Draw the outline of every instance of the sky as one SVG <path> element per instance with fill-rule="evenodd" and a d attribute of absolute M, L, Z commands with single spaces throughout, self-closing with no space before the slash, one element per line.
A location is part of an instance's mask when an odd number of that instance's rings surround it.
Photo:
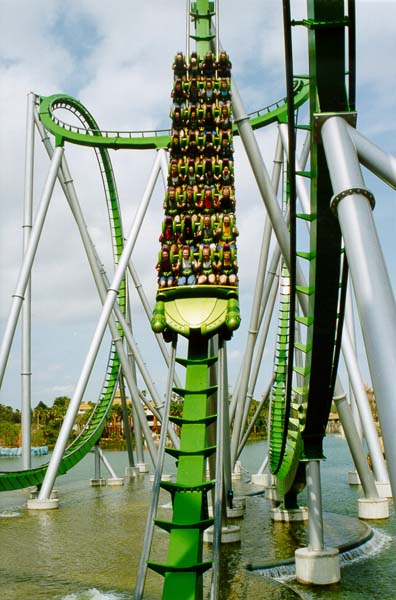
<path fill-rule="evenodd" d="M 27 94 L 31 91 L 43 96 L 61 92 L 77 97 L 89 109 L 102 129 L 142 130 L 168 127 L 173 56 L 185 47 L 185 1 L 177 0 L 136 2 L 132 0 L 115 0 L 110 3 L 97 0 L 0 0 L 0 336 L 4 328 L 21 263 L 25 139 Z M 32 406 L 41 401 L 50 404 L 57 395 L 72 395 L 101 310 L 75 226 L 59 187 L 55 188 L 33 270 Z M 232 61 L 234 76 L 247 111 L 257 110 L 286 95 L 281 2 L 249 0 L 243 4 L 235 0 L 220 0 L 220 38 Z M 389 153 L 395 153 L 394 26 L 396 19 L 396 1 L 357 1 L 357 105 L 359 130 Z M 236 193 L 239 235 L 238 246 L 242 324 L 229 346 L 230 386 L 234 384 L 243 356 L 255 280 L 257 259 L 265 215 L 264 207 L 239 140 L 235 140 Z M 91 236 L 108 271 L 111 275 L 109 231 L 100 180 L 92 150 L 67 146 L 66 155 Z M 117 181 L 125 233 L 129 231 L 156 157 L 153 151 L 111 151 L 111 156 Z M 156 286 L 155 265 L 158 252 L 164 190 L 159 181 L 132 258 L 150 302 L 154 303 Z M 396 275 L 394 244 L 394 191 L 365 173 L 367 185 L 376 195 L 375 218 L 393 283 Z M 133 327 L 136 340 L 156 386 L 164 394 L 166 373 L 150 327 L 140 307 L 132 296 Z M 20 356 L 18 328 L 0 396 L 0 403 L 20 407 Z M 36 135 L 34 196 L 36 208 L 50 164 Z M 297 28 L 293 33 L 294 73 L 307 73 L 307 45 L 305 29 Z M 107 335 L 84 399 L 95 401 L 104 375 L 104 363 L 110 347 Z M 258 132 L 257 137 L 268 170 L 271 171 L 277 131 L 274 127 Z M 263 370 L 254 396 L 262 395 L 272 367 L 273 341 L 265 351 Z M 299 19 L 305 16 L 305 2 L 292 2 L 292 18 Z"/>

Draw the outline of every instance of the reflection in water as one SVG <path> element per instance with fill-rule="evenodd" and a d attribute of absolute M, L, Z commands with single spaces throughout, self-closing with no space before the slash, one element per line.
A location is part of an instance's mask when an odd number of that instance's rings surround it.
<path fill-rule="evenodd" d="M 60 600 L 123 600 L 130 597 L 129 595 L 127 596 L 124 594 L 109 592 L 101 592 L 95 588 L 91 588 L 91 589 L 81 592 L 69 594 Z"/>
<path fill-rule="evenodd" d="M 91 488 L 88 481 L 93 474 L 94 456 L 90 455 L 67 475 L 59 478 L 56 484 L 60 499 L 60 509 L 52 511 L 28 511 L 25 507 L 28 491 L 5 492 L 0 497 L 0 527 L 0 598 L 8 600 L 131 600 L 139 562 L 151 489 L 149 477 L 143 475 L 123 487 Z M 306 544 L 306 531 L 302 525 L 273 523 L 270 518 L 271 504 L 261 495 L 248 495 L 246 499 L 247 510 L 245 518 L 236 522 L 242 526 L 242 543 L 223 547 L 221 567 L 221 594 L 219 600 L 294 600 L 300 596 L 317 600 L 354 600 L 358 598 L 394 600 L 394 577 L 396 524 L 393 513 L 389 520 L 375 523 L 376 530 L 385 534 L 393 542 L 377 555 L 363 562 L 349 564 L 342 568 L 342 582 L 325 590 L 303 587 L 290 580 L 286 585 L 248 571 L 244 566 L 292 556 L 296 548 Z M 362 495 L 361 489 L 348 486 L 346 472 L 352 468 L 345 441 L 329 437 L 326 441 L 328 459 L 323 466 L 322 477 L 324 510 L 357 516 L 357 498 Z M 262 460 L 263 442 L 248 447 L 242 457 L 243 465 L 254 472 Z M 149 573 L 144 600 L 159 600 L 162 578 L 154 573 Z M 158 529 L 154 539 L 152 560 L 163 560 L 167 547 L 167 534 Z M 122 451 L 107 454 L 114 469 L 121 475 L 127 463 L 127 455 Z M 169 494 L 161 492 L 159 518 L 170 518 Z M 241 493 L 252 494 L 250 483 L 238 484 Z M 207 574 L 204 591 L 209 592 L 210 578 Z M 172 473 L 171 465 L 166 465 L 166 473 Z M 349 536 L 348 527 L 344 527 L 343 535 Z"/>

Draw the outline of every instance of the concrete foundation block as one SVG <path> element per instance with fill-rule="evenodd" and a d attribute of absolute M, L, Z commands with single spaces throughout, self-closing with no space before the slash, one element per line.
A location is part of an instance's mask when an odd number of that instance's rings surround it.
<path fill-rule="evenodd" d="M 237 461 L 234 468 L 232 475 L 232 480 L 235 481 L 240 480 L 242 476 L 242 466 L 240 461 Z"/>
<path fill-rule="evenodd" d="M 280 522 L 300 522 L 308 520 L 308 509 L 305 507 L 300 507 L 296 509 L 281 509 L 283 508 L 271 508 L 271 517 L 273 521 Z"/>
<path fill-rule="evenodd" d="M 107 485 L 110 486 L 120 486 L 124 485 L 124 479 L 122 478 L 117 477 L 107 478 Z"/>
<path fill-rule="evenodd" d="M 358 475 L 357 471 L 349 471 L 348 474 L 348 481 L 349 485 L 360 485 L 361 481 L 360 480 L 359 473 Z"/>
<path fill-rule="evenodd" d="M 360 498 L 358 501 L 358 510 L 359 518 L 367 520 L 371 520 L 384 519 L 389 517 L 389 504 L 387 498 Z"/>
<path fill-rule="evenodd" d="M 234 543 L 239 543 L 241 540 L 241 530 L 239 526 L 229 526 L 231 525 L 222 527 L 221 534 L 221 544 Z M 214 530 L 213 525 L 204 531 L 204 537 L 203 535 L 204 542 L 208 543 L 213 544 L 213 534 Z"/>
<path fill-rule="evenodd" d="M 246 511 L 246 499 L 244 498 L 234 498 L 233 501 L 233 507 L 231 508 L 227 507 L 227 518 L 243 518 Z"/>
<path fill-rule="evenodd" d="M 50 510 L 59 508 L 59 499 L 55 498 L 45 499 L 41 500 L 37 498 L 31 498 L 27 500 L 27 508 L 30 510 Z"/>
<path fill-rule="evenodd" d="M 29 499 L 37 499 L 39 494 L 39 490 L 36 488 L 32 488 L 29 495 Z M 56 499 L 59 497 L 58 492 L 56 489 L 52 490 L 50 497 L 52 499 Z"/>
<path fill-rule="evenodd" d="M 279 502 L 283 501 L 276 487 L 275 486 L 271 486 L 271 487 L 266 488 L 265 495 L 266 499 L 270 500 L 274 502 Z"/>
<path fill-rule="evenodd" d="M 138 477 L 139 473 L 139 468 L 137 467 L 125 467 L 125 476 L 130 478 L 134 478 Z"/>
<path fill-rule="evenodd" d="M 98 479 L 93 478 L 91 479 L 90 480 L 90 485 L 93 487 L 102 487 L 106 486 L 107 482 L 106 479 L 102 478 L 96 478 Z"/>
<path fill-rule="evenodd" d="M 268 487 L 272 484 L 271 479 L 271 475 L 270 475 L 266 473 L 256 473 L 251 475 L 251 482 L 252 484 L 267 488 Z"/>
<path fill-rule="evenodd" d="M 147 463 L 137 463 L 136 466 L 139 470 L 139 473 L 147 473 L 149 472 L 149 468 Z"/>
<path fill-rule="evenodd" d="M 161 481 L 168 481 L 168 482 L 173 480 L 173 475 L 164 473 L 161 476 Z M 154 481 L 155 476 L 154 475 L 150 475 L 149 479 L 152 484 Z"/>
<path fill-rule="evenodd" d="M 380 498 L 392 498 L 392 492 L 390 482 L 384 482 L 376 481 L 375 484 Z"/>
<path fill-rule="evenodd" d="M 338 550 L 333 548 L 325 548 L 322 550 L 312 550 L 308 548 L 301 548 L 295 551 L 296 578 L 299 583 L 310 585 L 328 585 L 336 583 L 340 581 L 340 566 Z"/>
<path fill-rule="evenodd" d="M 236 498 L 233 502 L 233 507 L 231 508 L 227 507 L 227 519 L 239 518 L 243 518 L 246 511 L 246 498 Z M 210 504 L 208 508 L 208 513 L 210 517 L 213 517 L 213 508 Z"/>

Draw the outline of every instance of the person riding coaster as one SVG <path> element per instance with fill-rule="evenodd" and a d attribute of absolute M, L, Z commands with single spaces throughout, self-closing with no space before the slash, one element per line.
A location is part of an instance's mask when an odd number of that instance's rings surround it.
<path fill-rule="evenodd" d="M 177 263 L 176 269 L 177 277 L 178 275 L 177 284 L 178 286 L 191 285 L 195 285 L 196 281 L 195 273 L 197 268 L 197 262 L 194 258 L 194 254 L 192 249 L 188 245 L 184 245 L 181 250 L 179 254 L 179 259 Z"/>
<path fill-rule="evenodd" d="M 197 281 L 198 285 L 202 285 L 207 284 L 214 285 L 216 282 L 216 277 L 214 271 L 214 254 L 209 245 L 205 243 L 200 249 L 199 254 L 199 258 L 197 264 Z"/>
<path fill-rule="evenodd" d="M 237 286 L 238 277 L 237 279 L 238 265 L 235 256 L 235 250 L 232 249 L 229 244 L 225 244 L 219 252 L 219 257 L 217 261 L 213 265 L 215 270 L 218 274 L 218 281 L 220 285 L 224 285 Z"/>
<path fill-rule="evenodd" d="M 174 255 L 173 251 L 170 250 L 169 246 L 163 246 L 159 254 L 158 262 L 156 266 L 156 269 L 158 273 L 158 284 L 161 289 L 168 287 L 173 287 L 175 283 L 175 276 L 177 265 Z"/>

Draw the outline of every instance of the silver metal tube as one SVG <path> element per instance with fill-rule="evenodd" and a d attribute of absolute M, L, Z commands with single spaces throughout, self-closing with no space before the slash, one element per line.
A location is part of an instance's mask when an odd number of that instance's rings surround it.
<path fill-rule="evenodd" d="M 136 407 L 136 403 L 132 401 L 132 414 L 134 434 L 135 439 L 136 449 L 137 464 L 141 464 L 145 463 L 143 444 L 141 424 L 137 412 Z"/>
<path fill-rule="evenodd" d="M 186 60 L 189 61 L 190 51 L 190 0 L 186 0 Z"/>
<path fill-rule="evenodd" d="M 93 244 L 90 238 L 77 197 L 74 187 L 72 178 L 65 158 L 63 157 L 62 167 L 58 174 L 59 181 L 67 199 L 72 212 L 78 226 L 87 256 L 102 303 L 104 302 L 106 295 L 106 289 L 104 281 L 105 273 L 97 255 Z M 112 335 L 128 385 L 133 403 L 136 407 L 135 414 L 139 416 L 134 421 L 136 427 L 141 426 L 144 430 L 147 441 L 148 447 L 153 464 L 155 464 L 156 451 L 151 437 L 151 433 L 147 424 L 147 420 L 139 399 L 139 394 L 134 376 L 124 351 L 123 344 L 118 332 L 118 327 L 111 315 L 109 325 Z M 50 141 L 42 125 L 37 118 L 36 123 L 44 145 L 49 156 L 52 157 L 53 153 L 53 149 Z"/>
<path fill-rule="evenodd" d="M 210 365 L 208 375 L 208 384 L 210 387 L 214 386 L 218 386 L 218 361 L 214 364 Z M 208 398 L 207 408 L 208 414 L 217 414 L 218 391 L 218 387 L 217 387 L 217 391 L 211 394 Z M 211 423 L 207 429 L 207 446 L 215 446 L 217 442 L 216 433 L 216 423 Z M 211 454 L 207 459 L 207 464 L 209 471 L 209 479 L 214 480 L 216 476 L 216 454 Z M 210 338 L 209 343 L 209 356 L 218 356 L 219 340 L 219 336 L 217 335 Z M 215 488 L 212 488 L 211 493 L 212 501 L 212 505 L 214 508 L 215 500 Z"/>
<path fill-rule="evenodd" d="M 309 522 L 308 520 L 309 536 L 309 549 L 315 551 L 319 551 L 324 549 L 323 521 L 321 492 L 320 469 L 320 461 L 316 460 L 311 460 L 306 463 L 307 500 Z"/>
<path fill-rule="evenodd" d="M 52 194 L 63 153 L 63 147 L 57 147 L 52 160 L 35 221 L 31 233 L 28 246 L 24 255 L 22 266 L 17 282 L 11 305 L 10 311 L 6 325 L 0 350 L 0 385 L 1 385 L 4 375 L 15 331 L 26 289 L 30 276 L 31 270 L 42 231 L 49 204 Z"/>
<path fill-rule="evenodd" d="M 342 347 L 342 351 L 348 374 L 364 431 L 372 462 L 374 474 L 377 481 L 388 482 L 389 478 L 385 462 L 383 456 L 373 416 L 369 404 L 362 377 L 350 337 L 347 329 L 343 331 Z"/>
<path fill-rule="evenodd" d="M 232 102 L 234 118 L 236 124 L 247 155 L 267 211 L 283 254 L 290 267 L 290 247 L 288 231 L 280 208 L 278 204 L 274 190 L 259 148 L 249 121 L 249 118 L 244 109 L 238 89 L 233 83 L 233 98 Z"/>
<path fill-rule="evenodd" d="M 128 267 L 134 283 L 134 285 L 138 294 L 145 312 L 150 322 L 153 310 L 148 301 L 137 272 L 131 260 Z M 168 368 L 170 368 L 170 357 L 164 341 L 162 334 L 155 334 L 156 339 L 160 350 L 163 356 L 165 361 Z M 176 387 L 182 387 L 182 385 L 175 371 L 174 378 L 174 383 Z"/>
<path fill-rule="evenodd" d="M 258 331 L 260 306 L 263 290 L 266 266 L 272 229 L 269 219 L 266 219 L 263 235 L 253 301 L 252 305 L 247 344 L 244 353 L 243 368 L 240 381 L 239 392 L 231 441 L 231 457 L 232 465 L 235 465 L 237 458 L 238 448 L 243 427 L 245 421 L 244 414 L 244 409 L 246 402 L 246 397 L 253 354 Z"/>
<path fill-rule="evenodd" d="M 100 458 L 110 474 L 112 478 L 117 478 L 117 476 L 111 465 L 100 446 L 95 446 L 99 455 Z"/>
<path fill-rule="evenodd" d="M 253 298 L 248 336 L 246 347 L 244 352 L 244 356 L 235 407 L 235 418 L 231 442 L 231 456 L 232 466 L 236 463 L 240 441 L 248 414 L 251 397 L 249 398 L 247 394 L 254 350 L 259 329 L 261 325 L 260 310 L 260 306 L 266 307 L 266 303 L 268 299 L 268 295 L 263 299 L 263 291 L 264 285 L 267 281 L 265 277 L 272 231 L 272 224 L 267 216 L 265 222 L 259 259 L 255 289 Z M 277 192 L 280 178 L 282 159 L 282 145 L 279 135 L 278 138 L 274 161 L 274 167 L 271 182 L 272 189 Z"/>
<path fill-rule="evenodd" d="M 250 123 L 249 118 L 244 110 L 238 89 L 234 83 L 233 88 L 233 108 L 234 120 L 236 124 L 247 155 L 263 200 L 284 258 L 289 269 L 290 269 L 290 245 L 288 229 L 276 198 L 275 192 L 262 157 Z M 299 285 L 304 279 L 298 264 L 297 265 L 297 278 Z"/>
<path fill-rule="evenodd" d="M 227 493 L 232 491 L 232 474 L 231 451 L 230 428 L 229 412 L 228 377 L 227 344 L 224 339 L 222 342 L 223 366 L 224 364 L 223 385 L 224 406 L 223 417 L 223 438 L 224 442 L 223 457 L 224 485 L 224 489 Z"/>
<path fill-rule="evenodd" d="M 392 288 L 373 219 L 372 211 L 356 154 L 355 148 L 349 135 L 344 120 L 339 117 L 332 117 L 323 124 L 322 136 L 335 198 L 338 202 L 336 207 L 337 213 L 345 243 L 345 247 L 356 296 L 356 300 L 373 384 L 382 431 L 386 456 L 389 466 L 391 485 L 394 499 L 396 499 L 396 437 L 393 432 L 396 421 L 396 404 L 394 400 L 394 374 L 396 370 L 396 306 Z"/>
<path fill-rule="evenodd" d="M 99 450 L 98 452 L 99 447 L 96 443 L 93 448 L 94 454 L 94 475 L 97 480 L 101 478 L 101 464 Z"/>
<path fill-rule="evenodd" d="M 262 326 L 261 334 L 257 348 L 254 366 L 249 383 L 248 396 L 253 397 L 256 384 L 259 372 L 270 326 L 273 315 L 274 307 L 277 295 L 279 282 L 279 275 L 276 273 L 274 278 L 272 273 L 271 282 L 270 293 L 266 307 L 266 312 L 264 316 L 264 322 Z"/>
<path fill-rule="evenodd" d="M 305 168 L 310 152 L 311 146 L 311 137 L 310 132 L 307 132 L 303 145 L 300 156 L 300 160 L 299 161 L 302 168 Z"/>
<path fill-rule="evenodd" d="M 25 293 L 25 297 L 22 308 L 21 363 L 21 421 L 22 443 L 22 467 L 27 470 L 31 468 L 31 380 L 32 376 L 31 365 L 31 277 L 29 277 Z M 25 167 L 24 207 L 23 226 L 23 252 L 26 252 L 29 242 L 32 226 L 33 194 L 34 156 L 34 124 L 35 94 L 28 93 L 27 112 Z"/>
<path fill-rule="evenodd" d="M 348 280 L 348 284 L 345 308 L 345 326 L 349 332 L 353 350 L 357 361 L 356 348 L 356 336 L 354 320 L 352 290 L 352 283 L 349 275 Z M 352 414 L 361 442 L 363 439 L 363 429 L 357 405 L 352 386 L 349 381 L 349 397 Z"/>
<path fill-rule="evenodd" d="M 103 338 L 104 333 L 108 325 L 116 298 L 138 235 L 159 171 L 159 166 L 152 171 L 142 202 L 139 207 L 123 250 L 110 287 L 107 293 L 93 338 L 90 345 L 81 373 L 62 425 L 39 495 L 40 500 L 49 498 L 67 443 L 82 398 L 84 393 Z M 151 443 L 148 437 L 147 444 Z"/>
<path fill-rule="evenodd" d="M 264 473 L 269 461 L 269 458 L 268 451 L 257 473 L 260 474 L 264 474 Z"/>
<path fill-rule="evenodd" d="M 219 56 L 219 49 L 220 45 L 219 34 L 219 0 L 215 0 L 215 43 L 216 51 L 215 49 L 216 56 L 216 60 L 218 60 Z"/>
<path fill-rule="evenodd" d="M 106 290 L 110 285 L 107 279 L 106 274 L 101 264 L 89 235 L 77 197 L 69 170 L 66 162 L 64 159 L 63 167 L 66 196 L 79 229 L 91 268 L 101 301 L 104 303 L 106 298 Z M 136 377 L 132 361 L 128 360 L 114 317 L 110 315 L 109 322 L 109 326 L 112 336 L 130 392 L 132 401 L 135 407 L 135 414 L 138 418 L 134 422 L 135 427 L 139 429 L 139 433 L 143 429 L 150 455 L 154 465 L 156 460 L 156 452 L 147 420 L 140 399 L 139 392 L 137 388 Z M 129 327 L 124 316 L 121 311 L 117 302 L 115 302 L 114 310 L 124 331 L 129 331 Z M 158 173 L 159 168 L 158 157 L 153 168 L 153 173 Z M 141 447 L 141 440 L 137 442 L 137 448 Z"/>
<path fill-rule="evenodd" d="M 237 458 L 238 458 L 242 451 L 248 439 L 256 421 L 264 405 L 264 404 L 268 402 L 271 390 L 272 385 L 272 381 L 270 381 L 265 391 L 261 400 L 257 406 L 254 414 L 240 442 L 238 449 Z"/>
<path fill-rule="evenodd" d="M 376 175 L 382 179 L 391 186 L 396 188 L 396 157 L 390 154 L 385 152 L 348 124 L 346 124 L 346 128 L 355 146 L 361 163 Z"/>
<path fill-rule="evenodd" d="M 310 214 L 310 200 L 307 188 L 301 176 L 296 176 L 296 181 L 297 193 L 302 209 L 305 214 Z M 289 157 L 289 150 L 288 145 L 289 141 L 288 136 L 288 124 L 280 124 L 278 128 L 279 130 L 286 156 Z M 296 171 L 302 171 L 303 168 L 299 161 L 296 158 L 295 167 Z"/>
<path fill-rule="evenodd" d="M 264 162 L 247 115 L 244 109 L 238 89 L 235 83 L 233 83 L 233 106 L 234 120 L 236 124 L 259 189 L 273 227 L 282 254 L 289 270 L 290 270 L 290 245 L 288 228 L 276 199 L 276 195 L 272 185 Z M 305 287 L 305 278 L 301 270 L 299 263 L 297 261 L 296 268 L 296 277 L 297 285 Z M 303 294 L 299 292 L 299 301 L 305 316 L 308 312 L 308 298 Z"/>
<path fill-rule="evenodd" d="M 103 304 L 106 294 L 106 290 L 103 278 L 105 273 L 97 255 L 93 244 L 90 238 L 78 201 L 66 159 L 63 157 L 63 166 L 58 175 L 61 186 L 68 201 L 74 217 L 78 226 L 100 297 Z M 137 435 L 136 440 L 136 447 L 138 455 L 138 461 L 140 456 L 143 463 L 143 450 L 141 438 L 141 427 L 144 430 L 151 458 L 154 465 L 156 458 L 156 451 L 151 436 L 151 432 L 148 426 L 146 417 L 141 404 L 137 387 L 134 375 L 124 351 L 122 341 L 119 336 L 118 329 L 113 317 L 110 317 L 109 324 L 112 335 L 124 372 L 130 391 L 133 406 L 134 428 Z M 40 132 L 43 143 L 50 157 L 53 155 L 53 149 L 49 139 L 40 121 L 36 117 L 36 124 Z"/>
<path fill-rule="evenodd" d="M 123 330 L 127 343 L 131 350 L 133 359 L 138 367 L 144 381 L 151 397 L 156 405 L 156 409 L 152 406 L 148 406 L 159 420 L 162 420 L 161 400 L 153 382 L 141 356 L 140 352 L 135 342 L 131 329 L 129 328 L 124 316 L 119 307 L 118 303 L 115 303 L 114 310 L 118 320 Z M 175 446 L 178 447 L 179 440 L 175 432 L 171 427 L 168 432 L 171 439 Z"/>
<path fill-rule="evenodd" d="M 375 498 L 379 497 L 374 478 L 368 464 L 367 460 L 352 413 L 351 408 L 347 401 L 346 394 L 343 392 L 340 393 L 336 386 L 335 394 L 333 398 L 344 430 L 349 448 L 363 488 L 364 494 L 366 498 Z"/>
<path fill-rule="evenodd" d="M 213 567 L 211 593 L 211 599 L 215 600 L 218 596 L 219 588 L 221 536 L 222 530 L 222 516 L 223 502 L 224 480 L 223 468 L 224 458 L 224 440 L 223 436 L 224 432 L 225 392 L 225 370 L 223 346 L 224 341 L 220 340 L 218 351 L 219 377 L 218 386 L 217 412 L 216 433 L 216 472 L 215 495 L 215 501 L 213 509 L 214 518 L 213 539 Z"/>
<path fill-rule="evenodd" d="M 260 324 L 264 316 L 267 305 L 268 299 L 271 295 L 272 312 L 276 297 L 277 287 L 278 289 L 279 278 L 277 271 L 280 258 L 280 249 L 278 244 L 275 244 L 270 264 L 265 282 L 263 294 L 261 301 L 261 309 L 259 318 Z M 253 372 L 256 378 L 260 369 L 259 355 L 263 353 L 266 339 L 266 335 L 262 335 L 256 359 L 255 367 Z M 235 414 L 238 395 L 234 393 L 230 408 L 230 421 L 232 421 Z M 275 275 L 277 278 L 275 289 L 273 286 Z M 239 381 L 236 387 L 239 393 L 240 383 Z"/>
<path fill-rule="evenodd" d="M 150 550 L 152 542 L 154 527 L 154 520 L 157 508 L 160 490 L 160 483 L 164 465 L 165 449 L 167 436 L 166 432 L 169 419 L 171 400 L 172 396 L 173 372 L 175 368 L 176 348 L 176 338 L 172 341 L 171 360 L 171 366 L 168 375 L 168 381 L 163 421 L 158 451 L 158 458 L 155 472 L 150 504 L 147 520 L 142 552 L 141 554 L 137 579 L 134 595 L 134 600 L 141 600 L 143 596 L 144 586 L 147 569 L 147 562 L 149 558 Z"/>
<path fill-rule="evenodd" d="M 134 467 L 135 463 L 133 453 L 132 437 L 128 413 L 124 381 L 123 376 L 123 372 L 121 371 L 119 379 L 119 386 L 121 402 L 123 423 L 128 457 L 128 467 Z"/>
<path fill-rule="evenodd" d="M 163 183 L 165 188 L 167 187 L 168 170 L 168 166 L 167 155 L 165 151 L 160 151 L 159 154 L 160 154 L 161 174 Z"/>

